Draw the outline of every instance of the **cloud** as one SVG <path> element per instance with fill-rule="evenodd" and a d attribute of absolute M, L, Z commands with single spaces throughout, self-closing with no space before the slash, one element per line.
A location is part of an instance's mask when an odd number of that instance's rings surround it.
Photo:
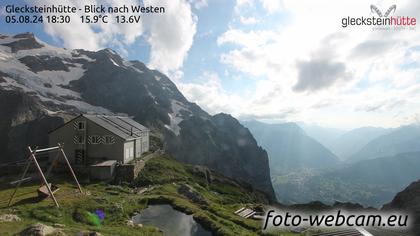
<path fill-rule="evenodd" d="M 220 62 L 232 66 L 233 68 L 253 76 L 266 76 L 271 73 L 276 74 L 282 62 L 281 55 L 276 53 L 277 49 L 274 43 L 277 39 L 279 35 L 275 32 L 270 30 L 253 30 L 245 32 L 245 31 L 238 29 L 230 29 L 218 37 L 217 41 L 218 45 L 232 44 L 239 47 L 223 53 L 220 56 Z"/>
<path fill-rule="evenodd" d="M 318 123 L 327 122 L 331 127 L 352 128 L 364 125 L 371 125 L 393 127 L 406 122 L 406 118 L 420 107 L 419 67 L 420 51 L 415 49 L 420 39 L 419 30 L 387 31 L 374 31 L 369 27 L 349 27 L 342 29 L 340 22 L 344 16 L 370 16 L 369 4 L 361 0 L 348 1 L 308 0 L 299 1 L 289 0 L 280 1 L 276 12 L 272 13 L 255 11 L 258 7 L 263 6 L 260 0 L 237 0 L 234 15 L 235 20 L 245 19 L 250 15 L 261 21 L 256 25 L 232 24 L 230 28 L 218 37 L 217 42 L 222 50 L 219 62 L 228 66 L 231 76 L 224 79 L 229 80 L 238 72 L 245 84 L 248 78 L 255 84 L 251 93 L 241 95 L 244 99 L 232 112 L 239 116 L 270 117 L 282 117 L 283 112 L 287 114 L 285 120 L 312 120 Z M 420 11 L 411 10 L 420 8 L 420 2 L 411 0 L 398 3 L 396 14 L 420 18 Z M 290 106 L 301 112 L 293 114 L 285 112 Z M 384 0 L 380 4 L 386 6 L 392 5 L 393 1 Z M 373 98 L 381 98 L 381 101 L 369 102 Z M 252 107 L 251 113 L 247 108 Z"/>
<path fill-rule="evenodd" d="M 223 112 L 231 114 L 236 117 L 242 119 L 259 119 L 268 120 L 285 121 L 298 114 L 299 114 L 299 111 L 293 107 L 280 107 L 273 109 L 273 103 L 278 103 L 279 101 L 273 99 L 276 95 L 277 88 L 272 88 L 272 90 L 266 89 L 266 92 L 259 95 L 253 94 L 246 99 L 243 98 L 243 96 L 227 92 L 223 87 L 219 74 L 213 71 L 204 71 L 199 77 L 197 81 L 186 83 L 180 81 L 176 82 L 178 87 L 188 100 L 197 104 L 211 114 Z M 266 106 L 261 106 L 262 100 L 265 100 Z"/>
<path fill-rule="evenodd" d="M 367 57 L 381 56 L 382 55 L 387 51 L 392 49 L 393 47 L 397 42 L 387 39 L 378 40 L 380 39 L 376 39 L 372 40 L 369 40 L 361 43 L 355 46 L 350 56 L 354 58 Z"/>
<path fill-rule="evenodd" d="M 190 3 L 184 0 L 161 0 L 158 5 L 165 7 L 165 14 L 143 14 L 140 23 L 136 24 L 118 24 L 112 20 L 107 24 L 89 24 L 81 23 L 80 19 L 81 13 L 72 16 L 73 19 L 70 24 L 56 24 L 44 22 L 44 31 L 56 40 L 62 42 L 64 47 L 73 49 L 77 48 L 81 48 L 89 50 L 97 50 L 107 47 L 116 48 L 121 54 L 126 54 L 128 49 L 136 43 L 139 43 L 138 39 L 144 40 L 151 46 L 149 65 L 154 68 L 158 69 L 165 73 L 169 73 L 180 69 L 193 43 L 193 39 L 196 32 L 197 17 L 192 13 Z M 77 1 L 57 0 L 46 0 L 42 2 L 44 5 L 61 4 L 82 8 L 87 4 L 110 6 L 119 6 L 123 4 L 130 5 L 140 5 L 142 1 L 145 6 L 153 5 L 157 6 L 156 2 L 152 0 L 145 0 L 141 1 L 137 0 L 97 0 Z M 193 0 L 194 7 L 204 7 L 207 2 L 203 0 Z M 34 4 L 33 1 L 26 0 L 29 4 Z"/>
<path fill-rule="evenodd" d="M 208 6 L 208 1 L 206 0 L 189 0 L 190 2 L 194 7 L 194 8 L 199 9 L 203 8 Z"/>
<path fill-rule="evenodd" d="M 248 17 L 240 16 L 240 22 L 245 25 L 252 25 L 256 24 L 260 22 L 261 21 L 254 17 Z"/>
<path fill-rule="evenodd" d="M 374 112 L 390 112 L 395 109 L 400 109 L 407 104 L 407 101 L 399 99 L 400 98 L 395 98 L 391 99 L 372 102 L 370 104 L 362 105 L 358 107 L 356 107 L 355 111 Z"/>
<path fill-rule="evenodd" d="M 282 121 L 284 121 L 292 115 L 298 114 L 299 112 L 297 109 L 293 108 L 287 108 L 280 111 L 264 113 L 258 113 L 244 112 L 246 113 L 240 115 L 238 118 L 244 120 L 256 120 L 254 119 L 261 120 Z"/>
<path fill-rule="evenodd" d="M 416 114 L 414 114 L 409 118 L 408 119 L 409 122 L 407 123 L 409 124 L 413 123 L 417 125 L 420 125 L 420 113 Z"/>
<path fill-rule="evenodd" d="M 281 68 L 281 65 L 274 59 L 268 55 L 268 50 L 261 51 L 259 50 L 254 50 L 250 48 L 246 48 L 239 50 L 233 50 L 227 53 L 221 55 L 220 60 L 222 63 L 230 65 L 234 68 L 242 72 L 244 72 L 252 76 L 264 76 L 270 74 L 271 72 Z"/>
<path fill-rule="evenodd" d="M 330 100 L 325 100 L 317 102 L 311 106 L 311 108 L 316 109 L 324 108 L 332 106 L 334 103 L 334 101 Z M 337 102 L 336 100 L 335 102 Z"/>
<path fill-rule="evenodd" d="M 182 66 L 187 54 L 193 43 L 194 35 L 196 34 L 197 18 L 191 11 L 190 4 L 183 0 L 164 0 L 162 5 L 166 6 L 166 11 L 164 15 L 160 16 L 149 16 L 144 18 L 144 23 L 149 33 L 147 40 L 151 46 L 151 52 L 149 66 L 157 68 L 165 73 L 171 70 L 177 69 Z M 150 4 L 154 3 L 154 0 L 149 0 L 145 2 Z"/>
<path fill-rule="evenodd" d="M 256 4 L 260 4 L 265 11 L 269 14 L 272 14 L 276 12 L 282 8 L 283 6 L 283 1 L 281 0 L 236 0 L 236 2 L 235 11 L 239 13 L 240 9 L 247 8 L 251 8 L 255 7 Z"/>
<path fill-rule="evenodd" d="M 318 59 L 311 59 L 313 60 L 299 62 L 297 63 L 298 73 L 298 81 L 292 89 L 297 92 L 310 91 L 315 91 L 332 86 L 335 83 L 340 80 L 349 79 L 351 73 L 347 72 L 345 64 L 340 62 L 336 62 L 328 60 Z"/>
<path fill-rule="evenodd" d="M 273 32 L 268 30 L 263 30 L 244 32 L 243 30 L 235 29 L 230 29 L 217 38 L 217 44 L 220 45 L 228 43 L 231 43 L 243 46 L 255 48 L 255 47 L 266 44 L 275 39 L 277 35 Z"/>
<path fill-rule="evenodd" d="M 236 4 L 235 7 L 236 9 L 247 6 L 250 6 L 254 4 L 254 0 L 236 0 Z"/>
<path fill-rule="evenodd" d="M 235 102 L 239 102 L 240 98 L 235 98 L 223 90 L 219 76 L 216 72 L 210 71 L 204 71 L 195 83 L 186 83 L 178 82 L 177 85 L 187 99 L 192 102 L 196 103 L 200 106 L 205 110 L 211 114 L 215 114 L 220 112 L 224 112 L 231 113 L 234 111 Z"/>
<path fill-rule="evenodd" d="M 261 3 L 263 7 L 267 12 L 271 14 L 281 9 L 282 5 L 282 1 L 280 0 L 260 0 Z"/>
<path fill-rule="evenodd" d="M 11 13 L 6 13 L 5 7 L 4 7 L 0 9 L 0 16 L 3 17 L 7 16 L 8 15 L 15 15 Z"/>
<path fill-rule="evenodd" d="M 82 16 L 79 12 L 73 16 L 73 20 L 68 24 L 58 24 L 48 23 L 44 21 L 44 31 L 55 39 L 62 42 L 64 47 L 73 49 L 76 48 L 82 48 L 90 50 L 98 50 L 104 46 L 104 41 L 101 36 L 94 31 L 92 27 L 88 24 L 84 24 L 78 19 Z M 80 1 L 70 2 L 63 0 L 47 0 L 42 3 L 46 5 L 59 4 L 66 4 L 73 7 L 82 8 L 85 6 Z M 33 2 L 28 0 L 27 0 L 28 4 L 37 4 Z M 49 15 L 53 15 L 51 14 L 44 14 L 44 16 Z M 93 3 L 97 3 L 94 0 Z"/>

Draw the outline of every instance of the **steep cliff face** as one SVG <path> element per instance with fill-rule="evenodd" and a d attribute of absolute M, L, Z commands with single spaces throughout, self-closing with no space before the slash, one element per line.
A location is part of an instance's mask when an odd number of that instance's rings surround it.
<path fill-rule="evenodd" d="M 166 140 L 166 148 L 169 152 L 174 154 L 181 161 L 194 164 L 205 165 L 230 177 L 250 183 L 257 189 L 269 193 L 271 200 L 274 200 L 274 191 L 270 180 L 269 171 L 269 166 L 267 153 L 262 148 L 258 146 L 255 140 L 248 130 L 241 125 L 238 121 L 229 115 L 225 114 L 218 114 L 207 119 L 203 119 L 198 117 L 193 116 L 180 122 L 180 133 L 178 136 L 171 133 L 167 133 Z"/>
<path fill-rule="evenodd" d="M 143 63 L 136 61 L 127 61 L 111 50 L 107 49 L 96 52 L 55 48 L 39 41 L 31 34 L 22 34 L 14 37 L 4 36 L 0 38 L 0 96 L 7 102 L 0 105 L 5 107 L 1 111 L 3 119 L 0 124 L 0 137 L 3 147 L 7 154 L 0 156 L 0 162 L 24 157 L 21 150 L 26 151 L 26 145 L 36 145 L 43 146 L 47 144 L 47 132 L 78 113 L 93 113 L 110 114 L 123 113 L 133 117 L 137 121 L 149 127 L 163 138 L 165 149 L 176 158 L 188 163 L 207 166 L 225 175 L 250 183 L 255 188 L 266 192 L 271 199 L 275 199 L 269 176 L 269 170 L 267 154 L 256 143 L 251 134 L 232 117 L 224 114 L 211 116 L 195 104 L 188 101 L 169 78 L 160 72 L 148 69 Z"/>

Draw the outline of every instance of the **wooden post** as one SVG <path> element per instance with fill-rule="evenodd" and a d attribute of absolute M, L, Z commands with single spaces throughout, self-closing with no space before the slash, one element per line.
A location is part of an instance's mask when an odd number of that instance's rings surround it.
<path fill-rule="evenodd" d="M 37 161 L 33 151 L 32 150 L 30 146 L 28 146 L 28 148 L 31 154 L 31 157 L 35 164 L 40 174 L 45 185 L 49 192 L 51 197 L 52 197 L 55 204 L 59 209 L 59 205 L 48 183 L 42 171 L 42 170 Z"/>
<path fill-rule="evenodd" d="M 58 144 L 62 154 L 63 154 L 63 156 L 67 164 L 74 179 L 77 184 L 77 185 L 79 189 L 80 193 L 83 193 L 81 187 L 73 170 L 69 162 L 65 153 L 61 144 L 60 143 Z"/>
<path fill-rule="evenodd" d="M 44 152 L 53 151 L 59 149 L 58 145 L 57 147 L 52 147 L 43 149 L 35 150 L 34 151 L 35 154 L 39 152 Z"/>
<path fill-rule="evenodd" d="M 28 157 L 27 163 L 25 167 L 24 171 L 21 177 L 21 178 L 17 184 L 13 193 L 10 198 L 8 203 L 8 207 L 10 206 L 15 195 L 22 182 L 28 171 L 31 163 L 31 157 Z"/>

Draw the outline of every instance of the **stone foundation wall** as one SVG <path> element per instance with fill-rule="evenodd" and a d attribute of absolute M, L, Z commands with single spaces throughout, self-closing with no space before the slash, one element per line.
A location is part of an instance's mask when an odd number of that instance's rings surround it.
<path fill-rule="evenodd" d="M 134 170 L 134 165 L 130 164 L 124 164 L 122 165 L 118 165 L 116 168 L 116 175 L 115 177 L 117 182 L 131 182 L 135 179 Z"/>
<path fill-rule="evenodd" d="M 141 170 L 144 166 L 144 161 L 140 160 L 136 161 L 132 162 L 134 163 L 128 164 L 122 164 L 117 166 L 116 169 L 116 181 L 119 182 L 127 182 L 131 183 L 137 177 Z"/>

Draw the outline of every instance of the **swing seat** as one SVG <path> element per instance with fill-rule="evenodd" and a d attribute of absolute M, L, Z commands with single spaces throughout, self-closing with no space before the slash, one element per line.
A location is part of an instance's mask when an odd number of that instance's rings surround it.
<path fill-rule="evenodd" d="M 45 184 L 43 185 L 39 188 L 38 187 L 37 193 L 38 191 L 38 197 L 43 199 L 49 197 L 50 195 L 49 191 L 48 190 L 48 189 Z M 53 194 L 55 194 L 59 189 L 60 188 L 56 185 L 50 183 L 49 185 Z"/>

